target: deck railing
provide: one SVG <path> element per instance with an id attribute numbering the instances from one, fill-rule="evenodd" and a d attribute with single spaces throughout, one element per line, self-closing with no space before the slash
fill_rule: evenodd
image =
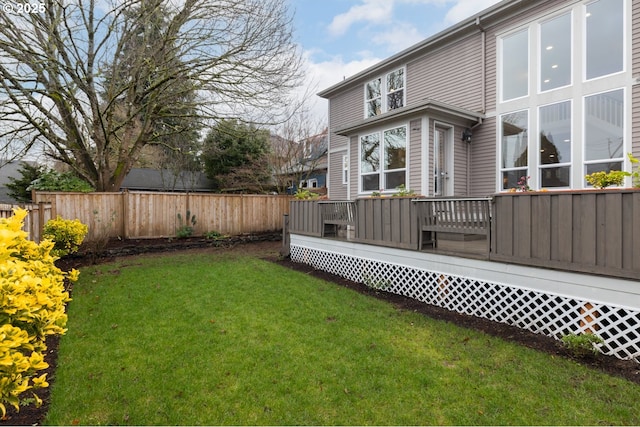
<path id="1" fill-rule="evenodd" d="M 495 220 L 492 226 L 492 237 L 491 260 L 635 279 L 640 279 L 640 189 L 608 189 L 600 191 L 590 190 L 502 194 L 494 197 Z"/>
<path id="2" fill-rule="evenodd" d="M 497 194 L 490 198 L 459 198 L 417 199 L 394 197 L 358 199 L 352 202 L 338 201 L 292 201 L 290 211 L 290 232 L 320 237 L 344 238 L 361 243 L 412 250 L 436 251 L 450 255 L 481 257 L 489 260 L 604 275 L 614 277 L 640 279 L 640 189 L 620 189 L 599 191 L 559 191 Z"/>

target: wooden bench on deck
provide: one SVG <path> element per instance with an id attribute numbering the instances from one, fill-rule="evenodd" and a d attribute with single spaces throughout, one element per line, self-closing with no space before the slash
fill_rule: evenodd
<path id="1" fill-rule="evenodd" d="M 356 216 L 355 214 L 356 208 L 355 202 L 349 201 L 319 201 L 320 211 L 320 215 L 322 223 L 321 234 L 322 237 L 337 237 L 339 228 L 342 226 L 354 225 Z"/>
<path id="2" fill-rule="evenodd" d="M 487 251 L 490 247 L 490 223 L 491 219 L 490 210 L 491 198 L 429 198 L 427 199 L 415 199 L 414 201 L 417 205 L 419 236 L 419 250 L 423 250 L 427 244 L 437 249 L 437 233 L 449 233 L 475 235 L 486 235 Z"/>

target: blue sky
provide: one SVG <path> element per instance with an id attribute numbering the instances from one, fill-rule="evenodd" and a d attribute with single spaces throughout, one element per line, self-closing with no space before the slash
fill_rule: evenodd
<path id="1" fill-rule="evenodd" d="M 305 57 L 308 80 L 314 94 L 320 91 L 428 37 L 433 35 L 486 8 L 499 2 L 499 0 L 288 0 L 294 12 L 295 37 Z M 312 105 L 314 116 L 326 118 L 326 102 L 314 96 Z"/>

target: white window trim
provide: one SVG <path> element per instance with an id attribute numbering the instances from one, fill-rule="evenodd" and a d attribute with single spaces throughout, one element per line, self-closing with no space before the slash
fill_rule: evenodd
<path id="1" fill-rule="evenodd" d="M 348 154 L 346 154 L 342 156 L 342 184 L 344 185 L 348 185 L 349 181 L 349 158 Z"/>

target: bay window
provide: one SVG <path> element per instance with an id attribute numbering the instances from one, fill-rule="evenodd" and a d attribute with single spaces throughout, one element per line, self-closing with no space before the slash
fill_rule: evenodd
<path id="1" fill-rule="evenodd" d="M 407 129 L 405 125 L 366 135 L 360 137 L 360 175 L 362 192 L 370 192 L 396 188 L 406 183 L 406 163 Z"/>

